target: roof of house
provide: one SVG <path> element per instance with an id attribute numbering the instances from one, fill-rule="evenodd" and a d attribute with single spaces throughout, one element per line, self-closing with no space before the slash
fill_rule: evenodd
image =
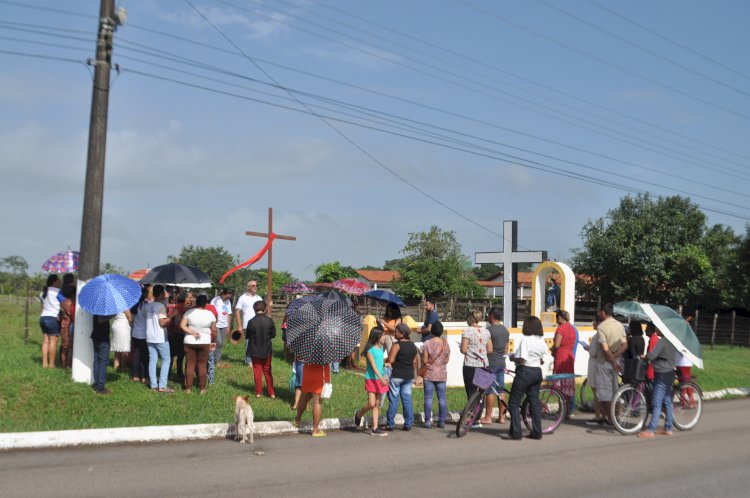
<path id="1" fill-rule="evenodd" d="M 360 276 L 369 281 L 375 283 L 389 283 L 394 280 L 399 278 L 400 276 L 399 272 L 395 271 L 383 270 L 357 270 L 357 272 Z"/>
<path id="2" fill-rule="evenodd" d="M 483 281 L 477 281 L 478 284 L 484 287 L 502 287 L 503 285 L 502 273 L 500 273 L 489 280 Z M 533 277 L 533 272 L 518 272 L 517 278 L 518 280 L 518 284 L 529 285 L 532 283 Z"/>

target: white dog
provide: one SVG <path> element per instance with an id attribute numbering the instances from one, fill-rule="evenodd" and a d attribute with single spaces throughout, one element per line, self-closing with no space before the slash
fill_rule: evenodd
<path id="1" fill-rule="evenodd" d="M 254 416 L 252 408 L 248 403 L 249 396 L 233 396 L 235 403 L 235 413 L 236 435 L 236 439 L 243 443 L 249 442 L 253 444 L 254 420 Z"/>

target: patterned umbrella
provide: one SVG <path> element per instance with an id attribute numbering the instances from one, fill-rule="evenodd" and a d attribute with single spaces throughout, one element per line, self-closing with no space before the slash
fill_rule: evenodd
<path id="1" fill-rule="evenodd" d="M 307 363 L 323 365 L 340 361 L 354 350 L 360 341 L 362 328 L 360 317 L 351 307 L 341 300 L 327 299 L 318 296 L 306 302 L 290 315 L 288 322 L 287 337 L 287 344 L 292 353 Z"/>
<path id="2" fill-rule="evenodd" d="M 89 281 L 80 291 L 77 302 L 81 308 L 92 314 L 105 316 L 114 315 L 130 308 L 137 303 L 141 295 L 141 289 L 138 283 L 124 276 L 115 274 L 105 274 L 96 277 Z"/>
<path id="3" fill-rule="evenodd" d="M 320 297 L 316 295 L 306 295 L 308 296 L 303 296 L 290 302 L 287 307 L 286 312 L 287 315 L 291 316 L 291 314 L 297 310 L 307 302 Z"/>
<path id="4" fill-rule="evenodd" d="M 42 266 L 42 270 L 52 273 L 70 273 L 78 270 L 79 264 L 79 252 L 67 250 L 67 251 L 57 253 L 49 258 Z"/>
<path id="5" fill-rule="evenodd" d="M 147 268 L 148 269 L 143 269 L 137 270 L 129 274 L 128 277 L 129 278 L 136 281 L 139 281 L 151 270 Z"/>
<path id="6" fill-rule="evenodd" d="M 204 272 L 197 268 L 192 266 L 173 263 L 159 266 L 152 269 L 141 279 L 141 283 L 159 284 L 189 288 L 210 288 L 212 285 L 209 277 Z"/>
<path id="7" fill-rule="evenodd" d="M 357 296 L 361 295 L 371 289 L 368 285 L 360 281 L 353 278 L 345 278 L 333 282 L 333 288 Z"/>
<path id="8" fill-rule="evenodd" d="M 297 281 L 285 285 L 280 289 L 282 293 L 293 294 L 310 293 L 315 292 L 301 281 Z"/>

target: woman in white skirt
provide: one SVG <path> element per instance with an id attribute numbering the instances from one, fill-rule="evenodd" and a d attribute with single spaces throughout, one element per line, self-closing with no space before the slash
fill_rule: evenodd
<path id="1" fill-rule="evenodd" d="M 131 338 L 131 329 L 133 317 L 129 309 L 115 315 L 111 326 L 112 336 L 111 348 L 114 353 L 114 370 L 118 371 L 120 367 L 126 368 L 128 364 L 128 357 L 130 352 Z"/>

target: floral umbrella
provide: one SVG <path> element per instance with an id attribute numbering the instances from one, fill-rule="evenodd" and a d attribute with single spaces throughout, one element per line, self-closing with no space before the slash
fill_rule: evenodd
<path id="1" fill-rule="evenodd" d="M 292 294 L 311 293 L 315 291 L 309 287 L 304 283 L 300 281 L 296 281 L 285 285 L 280 288 L 282 293 Z"/>
<path id="2" fill-rule="evenodd" d="M 129 274 L 128 277 L 129 278 L 135 281 L 139 281 L 151 270 L 149 268 L 137 270 Z"/>
<path id="3" fill-rule="evenodd" d="M 345 278 L 333 282 L 333 288 L 350 294 L 359 296 L 370 290 L 370 287 L 366 284 L 356 279 L 352 278 Z"/>
<path id="4" fill-rule="evenodd" d="M 340 361 L 354 350 L 361 339 L 362 326 L 359 315 L 346 303 L 337 299 L 327 299 L 316 295 L 314 298 L 307 301 L 289 316 L 287 332 L 287 343 L 290 351 L 297 357 L 308 363 L 322 365 Z"/>
<path id="5" fill-rule="evenodd" d="M 49 258 L 42 266 L 42 270 L 52 273 L 70 273 L 78 270 L 79 262 L 79 252 L 68 250 L 57 253 Z"/>

